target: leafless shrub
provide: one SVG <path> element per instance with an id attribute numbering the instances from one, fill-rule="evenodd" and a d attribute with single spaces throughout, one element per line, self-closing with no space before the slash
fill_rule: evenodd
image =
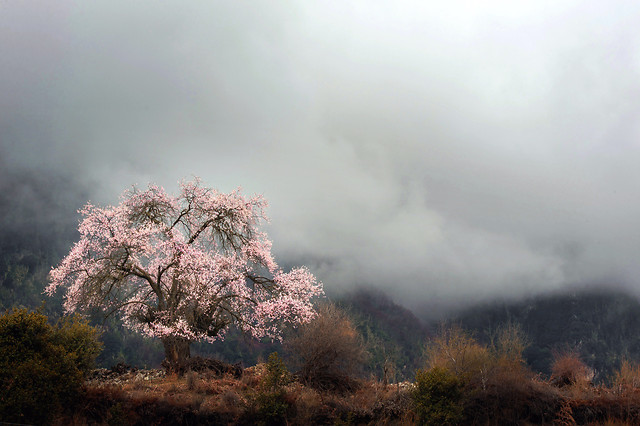
<path id="1" fill-rule="evenodd" d="M 521 365 L 525 363 L 524 356 L 523 357 L 524 351 L 528 345 L 528 340 L 520 325 L 516 323 L 509 322 L 498 330 L 493 340 L 492 346 L 496 357 L 513 363 L 516 365 Z"/>
<path id="2" fill-rule="evenodd" d="M 567 351 L 563 352 L 555 352 L 552 368 L 551 382 L 558 387 L 571 386 L 577 388 L 588 388 L 594 376 L 594 371 L 583 362 L 577 352 L 573 351 Z"/>
<path id="3" fill-rule="evenodd" d="M 637 363 L 633 363 L 627 360 L 623 360 L 619 370 L 615 372 L 612 382 L 612 390 L 619 395 L 634 393 L 640 391 L 640 365 Z"/>
<path id="4" fill-rule="evenodd" d="M 293 419 L 293 424 L 314 424 L 318 419 L 318 415 L 323 412 L 323 402 L 320 394 L 315 390 L 309 387 L 304 386 L 298 382 L 294 382 L 288 386 L 287 393 L 296 395 L 295 406 L 295 419 Z"/>
<path id="5" fill-rule="evenodd" d="M 339 391 L 352 390 L 357 387 L 356 379 L 366 358 L 363 341 L 348 316 L 334 305 L 327 304 L 319 307 L 317 317 L 310 322 L 300 327 L 296 335 L 292 337 L 288 343 L 288 350 L 293 355 L 296 366 L 299 370 L 297 375 L 302 382 L 320 390 L 330 390 Z"/>
<path id="6" fill-rule="evenodd" d="M 442 328 L 440 334 L 430 342 L 428 349 L 428 359 L 427 364 L 428 368 L 432 368 L 437 367 L 445 369 L 451 372 L 465 383 L 476 382 L 485 384 L 487 380 L 490 366 L 492 361 L 490 352 L 487 347 L 478 343 L 466 332 L 456 325 L 450 328 Z"/>

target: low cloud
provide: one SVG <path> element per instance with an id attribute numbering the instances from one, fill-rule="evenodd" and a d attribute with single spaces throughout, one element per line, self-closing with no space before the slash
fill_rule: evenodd
<path id="1" fill-rule="evenodd" d="M 40 170 L 64 170 L 92 189 L 92 200 L 111 204 L 130 184 L 160 183 L 173 191 L 179 179 L 195 175 L 225 192 L 241 185 L 247 193 L 263 193 L 271 203 L 269 231 L 281 264 L 307 263 L 332 290 L 370 284 L 387 290 L 400 301 L 416 307 L 430 300 L 453 304 L 551 291 L 582 284 L 623 285 L 635 290 L 640 271 L 635 258 L 640 249 L 640 203 L 636 191 L 640 176 L 640 105 L 639 6 L 626 2 L 493 2 L 480 8 L 465 0 L 435 5 L 413 2 L 398 5 L 354 1 L 280 6 L 256 1 L 249 7 L 221 2 L 199 4 L 104 1 L 81 4 L 66 2 L 8 3 L 0 7 L 0 47 L 5 65 L 0 71 L 0 154 L 9 166 Z"/>

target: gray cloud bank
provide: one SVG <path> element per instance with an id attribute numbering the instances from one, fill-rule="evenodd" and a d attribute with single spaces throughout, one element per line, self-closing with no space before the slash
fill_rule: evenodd
<path id="1" fill-rule="evenodd" d="M 578 284 L 622 285 L 638 289 L 640 238 L 640 8 L 638 2 L 503 1 L 457 2 L 330 1 L 326 2 L 176 2 L 72 1 L 1 2 L 0 7 L 0 152 L 6 165 L 68 171 L 94 187 L 93 200 L 112 203 L 126 186 L 154 181 L 174 190 L 177 180 L 194 174 L 225 192 L 241 185 L 247 193 L 263 193 L 271 203 L 269 231 L 278 257 L 282 263 L 307 263 L 331 289 L 363 284 L 389 289 L 395 298 L 414 307 L 431 300 L 445 304 L 540 293 Z"/>

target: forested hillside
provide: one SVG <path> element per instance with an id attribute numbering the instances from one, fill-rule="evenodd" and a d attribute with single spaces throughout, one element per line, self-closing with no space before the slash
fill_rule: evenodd
<path id="1" fill-rule="evenodd" d="M 428 339 L 431 334 L 428 327 L 423 324 L 411 311 L 393 302 L 391 298 L 379 290 L 362 288 L 349 293 L 338 299 L 338 304 L 350 314 L 356 326 L 365 339 L 366 345 L 371 357 L 370 362 L 370 371 L 378 377 L 384 377 L 386 367 L 387 375 L 398 380 L 411 380 L 416 369 L 422 367 L 424 362 L 424 350 Z"/>
<path id="2" fill-rule="evenodd" d="M 64 255 L 76 237 L 78 218 L 76 211 L 82 204 L 86 198 L 85 192 L 70 179 L 60 174 L 43 171 L 39 174 L 29 173 L 18 170 L 5 168 L 0 174 L 0 309 L 4 310 L 15 305 L 21 305 L 32 308 L 40 306 L 45 298 L 42 294 L 47 275 L 52 265 Z M 48 315 L 59 315 L 60 295 L 56 299 L 48 300 L 45 309 Z"/>

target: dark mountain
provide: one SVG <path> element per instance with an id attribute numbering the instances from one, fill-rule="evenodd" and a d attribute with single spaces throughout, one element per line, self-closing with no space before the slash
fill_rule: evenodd
<path id="1" fill-rule="evenodd" d="M 357 328 L 364 337 L 368 350 L 371 355 L 370 366 L 371 371 L 379 377 L 384 377 L 385 363 L 393 367 L 391 376 L 403 380 L 412 380 L 416 369 L 423 366 L 425 345 L 431 333 L 429 328 L 422 323 L 411 311 L 397 304 L 387 295 L 379 290 L 368 288 L 360 288 L 337 299 L 337 304 L 346 310 L 352 318 Z"/>

